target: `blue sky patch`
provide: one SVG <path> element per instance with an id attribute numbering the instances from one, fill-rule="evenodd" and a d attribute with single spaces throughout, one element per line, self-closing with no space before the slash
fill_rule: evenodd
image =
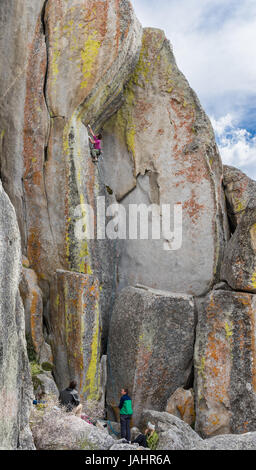
<path id="1" fill-rule="evenodd" d="M 182 71 L 197 94 L 204 108 L 212 122 L 223 163 L 229 164 L 239 168 L 250 176 L 256 179 L 256 64 L 255 55 L 256 33 L 256 0 L 131 0 L 137 15 L 143 26 L 157 27 L 164 30 L 172 44 L 178 67 Z"/>

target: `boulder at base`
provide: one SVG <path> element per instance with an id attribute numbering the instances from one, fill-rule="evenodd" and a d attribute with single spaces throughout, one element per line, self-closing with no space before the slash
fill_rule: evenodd
<path id="1" fill-rule="evenodd" d="M 165 412 L 160 412 L 149 410 L 145 410 L 142 414 L 139 428 L 144 429 L 148 427 L 148 422 L 153 424 L 158 435 L 159 439 L 157 450 L 193 450 L 204 443 L 203 439 L 186 423 L 177 417 Z"/>
<path id="2" fill-rule="evenodd" d="M 120 399 L 120 388 L 127 386 L 133 401 L 133 423 L 137 426 L 142 410 L 149 407 L 161 411 L 165 409 L 168 398 L 178 387 L 186 385 L 189 380 L 192 368 L 195 322 L 193 297 L 186 295 L 180 295 L 146 288 L 140 287 L 128 287 L 122 290 L 117 299 L 111 319 L 108 350 L 108 371 L 107 404 L 118 412 L 117 406 Z"/>
<path id="3" fill-rule="evenodd" d="M 235 434 L 221 435 L 213 437 L 209 439 L 202 439 L 196 432 L 192 430 L 190 426 L 182 421 L 180 419 L 165 412 L 160 413 L 152 410 L 145 410 L 142 415 L 141 422 L 141 429 L 144 429 L 149 421 L 155 425 L 155 429 L 159 436 L 159 441 L 157 450 L 256 450 L 256 432 L 251 432 L 241 435 Z"/>
<path id="4" fill-rule="evenodd" d="M 167 402 L 166 411 L 171 414 L 178 417 L 184 421 L 191 426 L 195 423 L 194 394 L 193 389 L 186 390 L 180 387 L 174 392 Z"/>
<path id="5" fill-rule="evenodd" d="M 204 438 L 220 434 L 243 433 L 256 430 L 256 351 L 255 347 L 256 335 L 255 325 L 256 317 L 256 296 L 248 293 L 216 290 L 210 293 L 205 299 L 201 299 L 198 303 L 199 319 L 197 330 L 195 350 L 195 371 L 196 429 Z"/>
<path id="6" fill-rule="evenodd" d="M 101 430 L 93 425 L 88 423 L 71 413 L 67 413 L 55 407 L 56 408 L 48 408 L 43 412 L 35 410 L 33 413 L 31 420 L 31 427 L 35 443 L 37 450 L 107 450 L 117 442 L 105 431 Z"/>

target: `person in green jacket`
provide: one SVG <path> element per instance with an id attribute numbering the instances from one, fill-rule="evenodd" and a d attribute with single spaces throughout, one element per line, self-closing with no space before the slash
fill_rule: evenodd
<path id="1" fill-rule="evenodd" d="M 126 388 L 122 388 L 121 391 L 121 397 L 119 405 L 120 413 L 121 436 L 121 438 L 122 438 L 126 439 L 129 443 L 131 442 L 130 427 L 130 421 L 133 413 L 132 406 L 132 401 L 128 394 L 128 389 Z"/>

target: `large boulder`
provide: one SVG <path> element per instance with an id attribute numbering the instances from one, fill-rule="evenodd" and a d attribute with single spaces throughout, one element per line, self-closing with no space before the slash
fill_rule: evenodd
<path id="1" fill-rule="evenodd" d="M 165 412 L 160 413 L 152 410 L 145 410 L 142 415 L 141 424 L 142 428 L 147 427 L 147 423 L 150 422 L 155 425 L 155 429 L 159 436 L 159 442 L 157 448 L 158 452 L 160 450 L 256 450 L 256 432 L 250 432 L 242 435 L 234 434 L 219 435 L 208 439 L 202 439 L 196 432 L 192 430 L 190 426 L 182 421 L 180 419 Z"/>
<path id="2" fill-rule="evenodd" d="M 161 30 L 145 28 L 139 62 L 125 90 L 125 101 L 122 107 L 104 126 L 104 162 L 105 180 L 127 211 L 135 204 L 156 205 L 161 206 L 160 218 L 167 223 L 157 240 L 151 237 L 152 220 L 149 220 L 149 238 L 140 240 L 138 230 L 138 239 L 130 237 L 122 243 L 119 267 L 119 288 L 140 283 L 154 288 L 197 295 L 207 292 L 218 276 L 219 266 L 228 232 L 224 198 L 221 182 L 222 174 L 222 166 L 212 127 L 195 94 L 182 74 L 177 67 L 170 43 Z M 169 204 L 168 215 L 163 215 L 163 204 Z M 180 215 L 181 207 L 183 212 L 182 221 Z"/>
<path id="3" fill-rule="evenodd" d="M 173 415 L 178 417 L 184 421 L 191 426 L 194 425 L 195 419 L 194 395 L 193 389 L 185 390 L 180 386 L 171 396 L 168 400 L 167 405 L 165 411 Z"/>
<path id="4" fill-rule="evenodd" d="M 205 440 L 198 446 L 198 450 L 256 450 L 256 432 L 251 432 L 240 435 L 234 434 L 216 436 Z"/>
<path id="5" fill-rule="evenodd" d="M 245 210 L 236 229 L 226 247 L 221 268 L 221 279 L 225 280 L 234 290 L 245 291 L 256 293 L 256 198 L 251 198 L 248 202 Z"/>
<path id="6" fill-rule="evenodd" d="M 31 427 L 37 451 L 38 450 L 109 450 L 116 442 L 107 432 L 100 429 L 93 425 L 88 423 L 71 413 L 67 413 L 56 407 L 46 407 L 46 410 L 39 410 L 35 409 L 31 418 Z"/>
<path id="7" fill-rule="evenodd" d="M 141 429 L 146 429 L 149 422 L 155 425 L 155 429 L 159 437 L 159 440 L 157 450 L 194 450 L 204 443 L 203 439 L 186 423 L 177 417 L 165 412 L 159 412 L 151 410 L 144 410 L 141 417 L 140 425 Z"/>
<path id="8" fill-rule="evenodd" d="M 21 247 L 20 234 L 14 209 L 0 182 L 0 307 L 0 413 L 1 417 L 0 424 L 0 436 L 1 448 L 8 449 L 34 449 L 32 436 L 28 425 L 33 396 L 33 390 L 28 361 L 25 337 L 25 320 L 23 304 L 19 292 L 19 285 L 21 270 Z"/>
<path id="9" fill-rule="evenodd" d="M 256 430 L 256 365 L 255 346 L 256 296 L 248 293 L 216 290 L 211 292 L 206 298 L 198 300 L 198 320 L 195 350 L 195 384 L 196 418 L 195 430 L 205 437 L 221 434 L 243 433 Z"/>
<path id="10" fill-rule="evenodd" d="M 256 205 L 256 182 L 250 178 L 240 170 L 232 166 L 224 165 L 223 168 L 223 183 L 225 191 L 225 195 L 227 200 L 227 208 L 230 221 L 233 229 L 235 229 L 238 223 L 240 222 L 243 215 L 250 199 L 254 199 L 255 207 Z"/>
<path id="11" fill-rule="evenodd" d="M 108 371 L 107 404 L 116 411 L 120 398 L 120 388 L 127 386 L 133 402 L 133 423 L 137 425 L 142 411 L 145 407 L 163 411 L 170 396 L 178 387 L 186 385 L 189 381 L 192 368 L 195 325 L 194 304 L 193 297 L 186 295 L 169 293 L 143 287 L 127 287 L 121 291 L 116 301 L 111 319 L 108 348 Z"/>
<path id="12" fill-rule="evenodd" d="M 50 336 L 54 359 L 54 375 L 59 390 L 66 388 L 71 380 L 76 379 L 78 386 L 78 390 L 82 401 L 91 400 L 100 400 L 103 391 L 101 376 L 102 371 L 101 358 L 101 333 L 102 325 L 100 308 L 99 303 L 99 284 L 97 279 L 90 275 L 60 270 L 57 270 L 51 288 L 51 313 L 50 320 L 51 334 Z"/>

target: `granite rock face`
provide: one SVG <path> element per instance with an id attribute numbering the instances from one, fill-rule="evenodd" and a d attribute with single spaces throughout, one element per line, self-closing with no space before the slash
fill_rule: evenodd
<path id="1" fill-rule="evenodd" d="M 195 428 L 204 438 L 219 434 L 238 434 L 256 430 L 255 414 L 256 408 L 256 373 L 255 342 L 256 296 L 248 293 L 217 290 L 212 292 L 204 299 L 198 300 L 199 321 L 197 327 L 195 351 L 195 381 L 196 423 Z"/>
<path id="2" fill-rule="evenodd" d="M 104 126 L 104 165 L 106 181 L 127 211 L 130 204 L 161 205 L 160 219 L 167 221 L 161 232 L 161 239 L 151 239 L 151 220 L 149 224 L 149 240 L 132 239 L 132 236 L 122 244 L 119 268 L 119 288 L 138 283 L 160 289 L 197 295 L 207 292 L 216 279 L 223 250 L 228 233 L 223 190 L 221 184 L 222 166 L 211 125 L 209 120 L 202 109 L 197 97 L 177 67 L 170 43 L 161 30 L 145 28 L 139 62 L 125 90 L 125 101 L 122 107 Z M 163 215 L 163 204 L 170 204 L 169 217 Z M 182 205 L 182 222 L 178 213 Z M 171 228 L 175 216 L 175 232 Z M 173 213 L 176 205 L 177 214 Z"/>
<path id="3" fill-rule="evenodd" d="M 0 26 L 1 30 L 0 45 L 0 60 L 1 66 L 0 89 L 0 158 L 1 178 L 3 186 L 15 208 L 21 234 L 22 248 L 26 245 L 27 235 L 27 227 L 26 223 L 29 206 L 25 209 L 26 197 L 25 193 L 26 177 L 31 178 L 38 188 L 40 179 L 42 164 L 48 126 L 47 111 L 43 95 L 43 89 L 45 78 L 47 57 L 41 17 L 45 0 L 39 0 L 19 2 L 15 0 L 3 0 L 0 6 Z M 44 205 L 41 193 L 41 205 Z M 30 169 L 27 162 L 30 158 L 30 162 Z M 39 202 L 37 197 L 34 204 Z"/>
<path id="4" fill-rule="evenodd" d="M 199 317 L 195 353 L 197 430 L 204 436 L 225 433 L 241 433 L 255 429 L 255 363 L 256 223 L 255 182 L 235 168 L 222 165 L 211 124 L 189 84 L 177 67 L 171 45 L 161 30 L 141 27 L 128 0 L 1 0 L 0 5 L 0 193 L 0 248 L 1 252 L 0 293 L 0 412 L 0 446 L 7 448 L 34 448 L 28 423 L 32 394 L 32 388 L 26 350 L 25 333 L 31 338 L 40 370 L 54 363 L 54 377 L 59 389 L 66 387 L 70 379 L 77 379 L 82 402 L 96 401 L 103 409 L 106 389 L 108 406 L 116 413 L 121 386 L 128 386 L 133 399 L 135 425 L 139 422 L 144 407 L 151 407 L 156 414 L 166 409 L 187 420 L 187 403 L 174 396 L 167 405 L 167 400 L 180 387 L 191 387 L 193 376 L 193 354 L 197 318 L 193 296 L 197 297 Z M 172 449 L 205 445 L 185 427 L 177 438 L 174 427 L 180 425 L 170 416 L 165 418 L 160 445 Z M 72 421 L 75 448 L 110 448 L 114 442 L 96 437 L 87 441 L 87 429 Z M 103 159 L 96 165 L 92 162 L 88 141 L 87 123 L 103 134 Z M 112 203 L 123 210 L 123 217 L 112 219 L 112 239 L 99 224 L 112 216 L 107 210 Z M 254 446 L 254 436 L 244 439 L 209 442 L 209 446 Z M 50 373 L 41 376 L 45 390 L 57 392 Z M 152 210 L 147 223 L 140 212 L 140 231 L 135 204 L 138 209 Z M 140 238 L 143 228 L 148 228 L 149 239 L 135 239 Z M 91 209 L 95 217 L 91 227 L 87 219 Z M 41 448 L 53 448 L 49 438 Z M 61 443 L 57 435 L 56 448 L 64 448 Z M 23 267 L 21 276 L 21 251 L 23 255 Z M 136 221 L 130 233 L 131 220 Z M 161 229 L 159 237 L 155 222 Z M 188 412 L 192 413 L 192 399 Z"/>
<path id="5" fill-rule="evenodd" d="M 116 301 L 111 319 L 108 348 L 108 371 L 107 404 L 115 411 L 120 399 L 120 388 L 127 386 L 133 400 L 133 424 L 137 425 L 143 408 L 151 408 L 161 411 L 165 409 L 168 398 L 179 386 L 184 386 L 189 380 L 192 367 L 195 323 L 194 308 L 194 302 L 191 296 L 174 294 L 141 287 L 127 287 L 121 291 Z"/>
<path id="6" fill-rule="evenodd" d="M 256 294 L 256 198 L 251 198 L 248 202 L 245 210 L 236 229 L 226 247 L 221 268 L 221 278 L 227 282 L 231 288 L 235 290 L 246 291 Z"/>
<path id="7" fill-rule="evenodd" d="M 142 29 L 129 2 L 122 0 L 107 0 L 103 2 L 96 0 L 79 0 L 75 2 L 71 0 L 48 0 L 46 5 L 45 16 L 46 31 L 48 44 L 49 66 L 46 91 L 48 103 L 51 115 L 70 118 L 74 112 L 82 119 L 86 116 L 86 122 L 102 122 L 108 116 L 115 112 L 122 97 L 122 87 L 133 71 L 139 52 Z"/>
<path id="8" fill-rule="evenodd" d="M 42 364 L 45 362 L 52 363 L 53 359 L 50 345 L 45 342 L 43 327 L 43 297 L 41 289 L 38 285 L 38 281 L 36 273 L 31 269 L 22 265 L 22 273 L 20 285 L 20 292 L 23 302 L 25 314 L 26 335 L 32 343 L 38 362 Z"/>
<path id="9" fill-rule="evenodd" d="M 141 423 L 142 427 L 145 427 L 149 421 L 156 426 L 156 430 L 159 436 L 159 442 L 157 450 L 256 450 L 256 432 L 251 432 L 240 435 L 236 434 L 229 434 L 216 436 L 208 439 L 203 439 L 185 423 L 178 418 L 165 412 L 161 413 L 150 410 L 145 410 L 142 416 Z"/>
<path id="10" fill-rule="evenodd" d="M 198 450 L 256 450 L 256 432 L 250 432 L 245 434 L 237 435 L 229 435 L 231 434 L 216 436 L 212 438 L 204 440 L 203 444 L 199 444 Z"/>
<path id="11" fill-rule="evenodd" d="M 53 397 L 57 400 L 59 396 L 59 392 L 54 380 L 50 373 L 45 372 L 37 375 L 38 386 L 37 391 L 38 394 L 42 395 L 43 399 L 44 400 L 42 401 L 47 400 L 48 396 Z"/>
<path id="12" fill-rule="evenodd" d="M 12 450 L 17 449 L 34 449 L 32 436 L 28 424 L 33 395 L 32 383 L 29 369 L 25 337 L 25 325 L 24 310 L 19 291 L 19 284 L 21 269 L 21 250 L 20 235 L 15 212 L 9 198 L 4 191 L 0 180 L 0 257 L 1 261 L 0 268 L 0 409 L 1 413 L 0 428 L 0 442 L 1 448 Z"/>
<path id="13" fill-rule="evenodd" d="M 4 91 L 0 98 L 1 174 L 4 186 L 15 207 L 22 237 L 22 248 L 38 278 L 39 286 L 42 290 L 45 309 L 44 316 L 49 314 L 49 287 L 56 269 L 72 270 L 88 274 L 94 273 L 102 284 L 101 297 L 105 343 L 114 281 L 115 263 L 111 244 L 103 240 L 90 241 L 76 238 L 75 227 L 79 214 L 74 216 L 75 209 L 82 204 L 88 203 L 95 209 L 97 195 L 105 195 L 105 187 L 99 176 L 97 168 L 91 162 L 86 125 L 90 121 L 94 128 L 98 126 L 119 108 L 122 102 L 123 86 L 137 63 L 141 43 L 142 29 L 129 2 L 122 0 L 108 0 L 103 2 L 94 0 L 66 1 L 25 0 L 22 5 L 12 1 L 1 2 L 2 36 L 5 42 L 0 44 L 1 62 L 5 73 L 1 75 L 0 89 Z M 6 40 L 11 50 L 6 53 Z"/>
<path id="14" fill-rule="evenodd" d="M 225 195 L 227 200 L 227 209 L 229 218 L 233 229 L 235 229 L 237 225 L 241 220 L 244 214 L 246 208 L 248 204 L 249 200 L 254 199 L 254 204 L 256 207 L 256 182 L 251 179 L 240 170 L 234 167 L 225 165 L 223 167 L 223 183 L 225 191 Z"/>
<path id="15" fill-rule="evenodd" d="M 50 322 L 51 326 L 51 332 L 50 336 L 54 359 L 54 376 L 59 390 L 66 388 L 71 380 L 75 379 L 78 384 L 78 390 L 82 401 L 87 399 L 96 400 L 100 400 L 102 392 L 102 388 L 101 373 L 102 369 L 101 362 L 101 335 L 102 327 L 101 314 L 99 304 L 99 283 L 93 276 L 60 270 L 57 270 L 54 281 L 51 287 L 51 305 L 52 305 Z"/>

